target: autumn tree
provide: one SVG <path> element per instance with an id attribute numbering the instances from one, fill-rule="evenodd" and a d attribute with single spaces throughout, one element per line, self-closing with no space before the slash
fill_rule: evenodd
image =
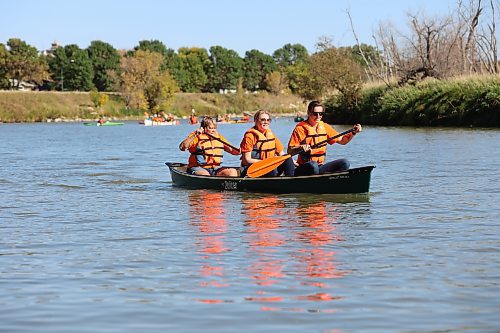
<path id="1" fill-rule="evenodd" d="M 276 95 L 278 95 L 284 91 L 288 86 L 288 81 L 286 75 L 283 74 L 279 71 L 274 71 L 266 75 L 265 84 L 267 92 L 268 91 Z"/>
<path id="2" fill-rule="evenodd" d="M 129 107 L 156 112 L 166 110 L 172 101 L 175 93 L 179 90 L 175 81 L 167 70 L 162 71 L 161 68 L 164 58 L 161 54 L 154 52 L 138 50 L 131 56 L 122 58 L 120 65 L 120 74 L 121 84 L 120 89 L 126 103 Z"/>
<path id="3" fill-rule="evenodd" d="M 95 108 L 101 109 L 109 100 L 109 95 L 103 92 L 100 92 L 95 88 L 91 90 L 90 95 L 91 100 Z"/>
<path id="4" fill-rule="evenodd" d="M 7 47 L 2 46 L 0 52 L 0 62 L 2 68 L 0 71 L 4 72 L 4 77 L 11 80 L 9 84 L 11 88 L 19 88 L 22 81 L 34 82 L 40 85 L 44 79 L 48 79 L 48 67 L 44 57 L 40 57 L 36 48 L 17 38 L 12 38 L 7 41 Z"/>
<path id="5" fill-rule="evenodd" d="M 318 44 L 319 50 L 310 57 L 307 63 L 307 75 L 309 87 L 302 90 L 314 95 L 324 97 L 331 96 L 337 93 L 340 94 L 342 104 L 348 109 L 352 109 L 356 105 L 358 100 L 362 82 L 362 70 L 360 65 L 352 58 L 351 54 L 334 47 L 329 43 Z"/>
<path id="6" fill-rule="evenodd" d="M 1 43 L 0 44 L 0 89 L 5 89 L 9 88 L 10 85 L 7 74 L 7 67 L 8 51 L 5 45 Z"/>

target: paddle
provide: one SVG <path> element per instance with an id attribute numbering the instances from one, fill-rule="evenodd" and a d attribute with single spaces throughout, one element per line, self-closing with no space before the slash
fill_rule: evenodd
<path id="1" fill-rule="evenodd" d="M 288 154 L 280 156 L 275 156 L 255 163 L 250 165 L 247 171 L 247 176 L 251 178 L 256 178 L 266 174 L 270 172 L 276 168 L 280 165 L 287 159 L 292 156 L 296 155 L 300 153 L 300 151 L 293 154 Z M 331 140 L 345 135 L 354 131 L 354 129 L 350 129 L 332 137 L 328 139 L 317 143 L 311 146 L 311 150 L 312 149 L 316 148 L 326 143 Z"/>
<path id="2" fill-rule="evenodd" d="M 212 135 L 208 133 L 204 133 L 211 138 L 220 142 L 235 150 L 240 150 L 240 148 L 238 148 L 219 138 Z"/>

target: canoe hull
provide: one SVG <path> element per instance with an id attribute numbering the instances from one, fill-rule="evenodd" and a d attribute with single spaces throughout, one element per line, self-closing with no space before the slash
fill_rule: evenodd
<path id="1" fill-rule="evenodd" d="M 166 162 L 171 174 L 172 180 L 175 186 L 196 189 L 209 189 L 229 191 L 257 192 L 272 193 L 310 193 L 333 194 L 346 194 L 365 193 L 369 192 L 371 176 L 371 172 L 375 166 L 367 166 L 329 174 L 309 176 L 291 177 L 250 178 L 228 177 L 217 177 L 190 175 L 185 172 L 186 168 L 185 164 Z"/>
<path id="2" fill-rule="evenodd" d="M 92 122 L 85 122 L 87 123 L 83 123 L 83 125 L 88 126 L 120 126 L 125 124 L 122 122 L 107 122 L 100 124 L 102 123 Z"/>
<path id="3" fill-rule="evenodd" d="M 176 125 L 180 124 L 179 120 L 166 121 L 160 122 L 162 121 L 155 121 L 148 119 L 146 119 L 142 122 L 141 122 L 143 125 L 148 126 L 167 126 Z"/>

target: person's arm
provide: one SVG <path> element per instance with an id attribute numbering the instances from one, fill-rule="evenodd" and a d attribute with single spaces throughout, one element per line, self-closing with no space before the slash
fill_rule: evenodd
<path id="1" fill-rule="evenodd" d="M 235 149 L 233 147 L 226 144 L 224 144 L 224 142 L 228 143 L 228 140 L 227 142 L 226 138 L 219 134 L 219 138 L 223 143 L 224 145 L 223 150 L 233 155 L 240 155 L 241 153 L 241 148 Z"/>
<path id="2" fill-rule="evenodd" d="M 241 153 L 241 149 L 235 149 L 226 145 L 224 145 L 224 150 L 229 153 L 233 155 L 240 155 Z"/>
<path id="3" fill-rule="evenodd" d="M 362 131 L 362 128 L 360 124 L 357 124 L 353 126 L 353 132 L 349 133 L 350 134 L 343 135 L 339 142 L 340 144 L 344 145 L 350 142 L 356 134 Z"/>
<path id="4" fill-rule="evenodd" d="M 184 151 L 190 147 L 192 143 L 196 136 L 202 133 L 203 133 L 203 128 L 200 127 L 195 131 L 191 133 L 180 143 L 179 148 L 182 151 Z"/>
<path id="5" fill-rule="evenodd" d="M 242 156 L 242 165 L 243 165 L 247 166 L 257 162 L 261 160 L 260 159 L 256 159 L 251 157 L 252 151 L 255 144 L 257 140 L 254 135 L 250 133 L 246 133 L 241 143 L 240 148 Z"/>
<path id="6" fill-rule="evenodd" d="M 287 153 L 291 155 L 293 155 L 297 154 L 301 152 L 306 152 L 310 150 L 310 145 L 306 144 L 301 145 L 300 143 L 302 140 L 302 135 L 299 129 L 297 127 L 293 132 L 291 136 L 288 144 Z"/>
<path id="7" fill-rule="evenodd" d="M 245 165 L 250 165 L 259 161 L 261 161 L 260 160 L 252 158 L 251 155 L 252 152 L 250 151 L 248 152 L 246 152 L 242 153 L 242 164 Z"/>

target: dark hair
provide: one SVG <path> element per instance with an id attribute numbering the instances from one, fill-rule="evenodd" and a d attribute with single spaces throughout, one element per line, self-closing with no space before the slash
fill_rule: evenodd
<path id="1" fill-rule="evenodd" d="M 314 108 L 318 107 L 322 107 L 324 112 L 324 107 L 321 103 L 320 101 L 314 100 L 309 103 L 307 110 L 308 113 L 312 113 L 314 109 Z"/>
<path id="2" fill-rule="evenodd" d="M 203 128 L 207 128 L 211 125 L 214 125 L 216 128 L 216 122 L 212 117 L 206 116 L 202 119 L 200 126 Z"/>

